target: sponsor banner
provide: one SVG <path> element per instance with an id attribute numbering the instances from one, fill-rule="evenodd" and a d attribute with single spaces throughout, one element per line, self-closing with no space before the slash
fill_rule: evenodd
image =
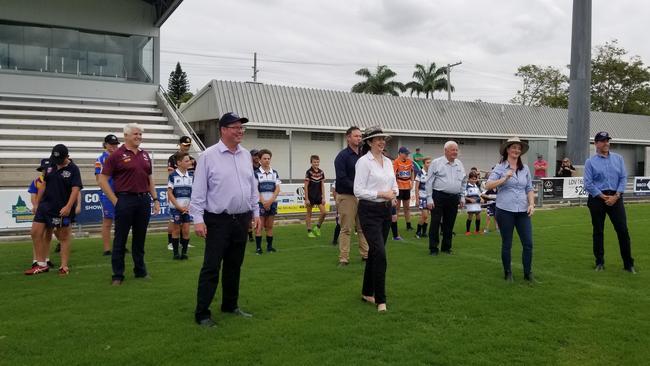
<path id="1" fill-rule="evenodd" d="M 94 224 L 101 223 L 103 218 L 102 207 L 100 200 L 100 188 L 92 188 L 90 189 L 83 189 L 81 193 L 81 212 L 76 218 L 77 223 L 82 225 L 87 224 Z M 152 215 L 150 219 L 152 221 L 160 221 L 169 219 L 169 208 L 167 198 L 167 190 L 166 186 L 158 186 L 156 189 L 160 204 L 161 209 L 160 214 L 156 215 L 153 214 L 153 202 L 151 206 Z"/>
<path id="2" fill-rule="evenodd" d="M 561 178 L 564 180 L 563 185 L 563 193 L 562 198 L 587 198 L 588 194 L 585 189 L 583 177 L 568 177 L 566 178 Z"/>
<path id="3" fill-rule="evenodd" d="M 634 187 L 633 191 L 634 195 L 643 196 L 650 195 L 650 177 L 634 177 Z"/>
<path id="4" fill-rule="evenodd" d="M 306 208 L 304 202 L 304 184 L 280 184 L 280 192 L 277 198 L 278 207 L 277 210 L 278 214 L 301 213 L 306 213 Z M 324 186 L 325 190 L 324 194 L 326 211 L 330 211 L 331 207 L 335 204 L 332 200 L 330 193 L 330 184 L 325 182 Z"/>
<path id="5" fill-rule="evenodd" d="M 563 198 L 564 184 L 564 178 L 542 178 L 542 193 L 544 199 L 558 199 Z"/>

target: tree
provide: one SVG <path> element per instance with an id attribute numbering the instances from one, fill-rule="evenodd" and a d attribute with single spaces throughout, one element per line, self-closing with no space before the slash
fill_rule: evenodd
<path id="1" fill-rule="evenodd" d="M 394 81 L 389 81 L 397 74 L 385 65 L 377 66 L 376 72 L 373 75 L 367 68 L 363 68 L 356 71 L 355 74 L 366 78 L 366 81 L 360 82 L 353 86 L 351 91 L 355 93 L 377 94 L 380 95 L 389 94 L 395 96 L 399 95 L 398 91 L 403 92 L 405 91 L 405 87 L 402 83 Z"/>
<path id="2" fill-rule="evenodd" d="M 539 66 L 530 64 L 519 67 L 514 75 L 523 78 L 523 86 L 522 90 L 518 90 L 516 96 L 509 101 L 514 104 L 519 104 L 529 106 L 545 106 L 557 108 L 568 108 L 568 84 L 569 78 L 556 68 L 549 66 L 543 68 Z"/>
<path id="3" fill-rule="evenodd" d="M 183 71 L 179 62 L 177 62 L 175 70 L 171 72 L 169 77 L 168 84 L 168 93 L 175 103 L 177 107 L 180 106 L 183 96 L 188 92 L 190 87 L 188 77 L 187 79 L 187 74 Z"/>
<path id="4" fill-rule="evenodd" d="M 650 114 L 650 69 L 644 65 L 639 56 L 633 56 L 626 60 L 622 59 L 628 52 L 618 45 L 617 39 L 596 47 L 597 52 L 591 63 L 592 71 L 591 104 L 592 110 L 609 112 L 639 114 Z"/>
<path id="5" fill-rule="evenodd" d="M 415 65 L 415 70 L 412 76 L 416 81 L 409 82 L 405 86 L 406 88 L 411 90 L 410 95 L 414 93 L 418 96 L 422 93 L 424 93 L 427 100 L 430 96 L 433 100 L 433 93 L 436 91 L 448 90 L 448 85 L 446 76 L 447 74 L 447 67 L 437 68 L 435 63 L 431 63 L 428 67 L 418 64 Z M 454 89 L 452 84 L 451 90 L 453 93 Z"/>

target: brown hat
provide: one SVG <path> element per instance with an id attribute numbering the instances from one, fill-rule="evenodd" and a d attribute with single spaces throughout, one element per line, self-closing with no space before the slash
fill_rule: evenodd
<path id="1" fill-rule="evenodd" d="M 521 145 L 521 149 L 522 149 L 521 155 L 525 154 L 528 151 L 529 147 L 527 143 L 523 141 L 520 140 L 519 137 L 512 137 L 502 144 L 499 151 L 501 155 L 504 155 L 508 147 L 514 144 L 518 144 Z"/>
<path id="2" fill-rule="evenodd" d="M 392 137 L 391 136 L 383 132 L 383 130 L 378 126 L 367 127 L 363 132 L 362 142 L 371 139 L 375 137 L 383 137 L 387 140 L 388 140 Z"/>

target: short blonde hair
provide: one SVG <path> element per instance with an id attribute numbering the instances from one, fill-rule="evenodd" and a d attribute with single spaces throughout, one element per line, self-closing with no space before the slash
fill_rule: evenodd
<path id="1" fill-rule="evenodd" d="M 125 126 L 123 130 L 123 131 L 125 135 L 130 134 L 132 134 L 134 130 L 138 130 L 142 133 L 144 133 L 144 128 L 137 123 L 130 123 L 126 125 Z"/>

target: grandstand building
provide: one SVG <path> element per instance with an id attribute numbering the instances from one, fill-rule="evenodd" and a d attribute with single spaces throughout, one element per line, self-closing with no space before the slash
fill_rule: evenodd
<path id="1" fill-rule="evenodd" d="M 142 147 L 153 153 L 156 181 L 163 184 L 166 177 L 166 163 L 168 156 L 176 150 L 179 136 L 192 134 L 166 99 L 160 84 L 160 28 L 183 0 L 59 0 L 37 1 L 1 0 L 0 8 L 0 187 L 23 187 L 32 179 L 39 160 L 48 156 L 54 143 L 65 143 L 69 148 L 71 158 L 80 166 L 84 182 L 88 185 L 94 185 L 92 164 L 102 150 L 101 143 L 106 134 L 113 133 L 121 138 L 123 125 L 132 121 L 144 125 L 145 139 Z"/>
<path id="2" fill-rule="evenodd" d="M 489 170 L 498 159 L 498 146 L 510 136 L 519 136 L 530 143 L 530 151 L 525 156 L 531 166 L 539 153 L 550 163 L 549 175 L 553 175 L 555 167 L 564 156 L 566 150 L 567 110 L 506 104 L 436 100 L 407 97 L 383 96 L 324 90 L 213 80 L 181 109 L 185 118 L 205 140 L 206 146 L 215 143 L 218 135 L 216 119 L 225 112 L 234 111 L 249 118 L 244 145 L 250 148 L 269 148 L 273 153 L 273 166 L 285 180 L 290 172 L 294 181 L 301 181 L 309 164 L 309 155 L 318 154 L 328 179 L 334 178 L 333 158 L 345 144 L 344 132 L 351 125 L 365 127 L 379 124 L 394 137 L 388 144 L 389 153 L 395 157 L 400 146 L 407 146 L 412 151 L 419 146 L 424 155 L 436 157 L 442 155 L 444 143 L 451 138 L 460 143 L 460 157 L 467 169 L 474 165 L 483 170 Z M 650 175 L 650 117 L 610 113 L 591 112 L 591 137 L 598 131 L 607 130 L 614 137 L 612 150 L 624 156 L 629 175 Z"/>

